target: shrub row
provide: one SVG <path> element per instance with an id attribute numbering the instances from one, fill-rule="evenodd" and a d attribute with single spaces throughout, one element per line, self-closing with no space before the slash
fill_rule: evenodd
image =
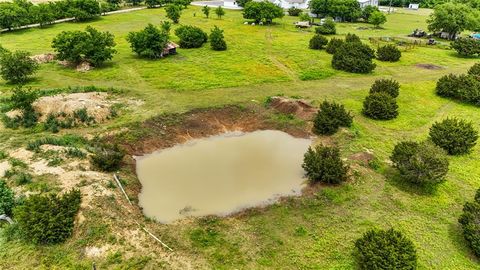
<path id="1" fill-rule="evenodd" d="M 450 98 L 464 102 L 473 104 L 480 107 L 480 65 L 478 63 L 471 67 L 467 74 L 457 75 L 452 74 L 446 75 L 440 78 L 437 82 L 436 89 L 436 93 L 440 96 Z"/>

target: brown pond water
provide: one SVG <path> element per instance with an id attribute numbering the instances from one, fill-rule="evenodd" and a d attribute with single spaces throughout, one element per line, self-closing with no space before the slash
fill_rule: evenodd
<path id="1" fill-rule="evenodd" d="M 295 138 L 285 132 L 268 130 L 249 133 L 228 133 L 218 136 L 195 140 L 190 142 L 137 158 L 137 175 L 142 185 L 142 189 L 139 195 L 139 203 L 143 208 L 144 214 L 163 223 L 168 223 L 187 216 L 226 215 L 250 207 L 272 203 L 281 196 L 296 195 L 300 193 L 305 181 L 304 176 L 304 171 L 301 166 L 304 154 L 311 142 L 310 140 Z"/>

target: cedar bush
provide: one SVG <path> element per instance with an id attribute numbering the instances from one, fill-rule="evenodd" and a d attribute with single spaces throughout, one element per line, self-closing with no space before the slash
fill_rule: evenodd
<path id="1" fill-rule="evenodd" d="M 347 33 L 347 34 L 345 38 L 345 42 L 361 42 L 360 38 L 355 34 Z"/>
<path id="2" fill-rule="evenodd" d="M 475 105 L 480 106 L 480 82 L 477 78 L 479 77 L 468 75 L 456 75 L 450 74 L 442 77 L 437 81 L 436 92 L 439 96 L 451 98 L 464 102 L 470 103 Z"/>
<path id="3" fill-rule="evenodd" d="M 315 34 L 310 40 L 309 44 L 309 48 L 312 49 L 320 50 L 323 49 L 328 42 L 327 37 L 326 39 L 323 35 L 317 34 Z"/>
<path id="4" fill-rule="evenodd" d="M 477 80 L 480 80 L 480 63 L 475 63 L 468 71 L 468 75 L 474 76 Z"/>
<path id="5" fill-rule="evenodd" d="M 304 161 L 302 165 L 310 182 L 314 183 L 318 182 L 332 184 L 338 184 L 347 180 L 348 166 L 344 164 L 340 157 L 340 153 L 338 147 L 333 147 L 318 145 L 313 150 L 310 146 L 304 156 Z"/>
<path id="6" fill-rule="evenodd" d="M 463 208 L 463 212 L 459 219 L 459 223 L 460 223 L 463 231 L 463 235 L 466 240 L 476 256 L 480 257 L 480 222 L 478 222 L 480 219 L 480 189 L 478 189 L 472 202 L 466 202 Z"/>
<path id="7" fill-rule="evenodd" d="M 302 12 L 302 10 L 298 8 L 294 7 L 292 7 L 287 10 L 289 16 L 299 16 Z"/>
<path id="8" fill-rule="evenodd" d="M 335 35 L 336 33 L 336 27 L 335 23 L 332 19 L 328 18 L 329 19 L 326 19 L 324 23 L 316 28 L 315 31 L 317 34 L 328 35 Z"/>
<path id="9" fill-rule="evenodd" d="M 372 229 L 368 231 L 360 238 L 355 243 L 355 255 L 360 269 L 371 270 L 391 269 L 400 270 L 411 270 L 417 268 L 417 258 L 416 249 L 412 241 L 407 238 L 399 231 L 393 229 L 383 230 Z"/>
<path id="10" fill-rule="evenodd" d="M 326 47 L 326 52 L 330 54 L 334 54 L 338 48 L 342 46 L 345 42 L 344 40 L 337 38 L 331 38 L 328 43 Z"/>
<path id="11" fill-rule="evenodd" d="M 395 62 L 399 61 L 401 57 L 401 53 L 399 49 L 394 45 L 389 44 L 391 45 L 387 45 L 379 47 L 377 51 L 377 59 L 382 61 Z"/>
<path id="12" fill-rule="evenodd" d="M 374 51 L 367 45 L 363 44 L 359 42 L 346 42 L 338 48 L 335 52 L 332 59 L 332 65 L 334 69 L 341 70 L 354 73 L 368 73 L 375 69 L 376 65 L 371 61 L 375 56 Z"/>
<path id="13" fill-rule="evenodd" d="M 476 144 L 478 137 L 478 131 L 474 129 L 474 128 L 471 122 L 468 122 L 462 119 L 454 118 L 448 118 L 440 122 L 435 122 L 430 129 L 429 135 L 432 142 L 442 148 L 446 151 L 451 155 L 457 155 L 462 154 L 469 153 Z"/>
<path id="14" fill-rule="evenodd" d="M 8 187 L 5 181 L 1 180 L 0 181 L 0 215 L 5 214 L 9 216 L 12 214 L 12 211 L 15 204 L 15 200 L 13 191 Z"/>
<path id="15" fill-rule="evenodd" d="M 396 80 L 390 79 L 377 79 L 371 87 L 369 93 L 371 94 L 381 92 L 386 93 L 395 98 L 398 97 L 400 85 L 399 84 Z"/>
<path id="16" fill-rule="evenodd" d="M 218 51 L 223 51 L 227 49 L 227 45 L 224 39 L 223 30 L 222 30 L 216 26 L 211 30 L 210 39 L 211 49 Z"/>
<path id="17" fill-rule="evenodd" d="M 429 142 L 424 142 L 420 143 L 409 141 L 405 141 L 397 144 L 394 149 L 390 158 L 394 165 L 400 173 L 402 180 L 423 186 L 432 186 L 437 184 L 443 182 L 448 171 L 449 162 L 445 153 L 441 148 Z"/>
<path id="18" fill-rule="evenodd" d="M 114 171 L 120 168 L 121 163 L 125 154 L 123 150 L 117 145 L 108 145 L 98 145 L 95 150 L 90 160 L 92 165 L 99 169 L 103 171 Z"/>
<path id="19" fill-rule="evenodd" d="M 386 93 L 382 92 L 376 92 L 378 93 L 373 93 L 366 97 L 363 103 L 363 108 L 362 113 L 366 116 L 373 119 L 380 120 L 388 120 L 396 118 L 398 115 L 398 106 L 395 98 Z"/>
<path id="20" fill-rule="evenodd" d="M 72 190 L 62 195 L 39 195 L 37 194 L 29 196 L 23 203 L 14 209 L 14 216 L 17 222 L 22 235 L 25 240 L 37 244 L 53 244 L 63 242 L 70 237 L 73 231 L 75 217 L 80 207 L 81 198 L 81 194 L 79 190 Z"/>
<path id="21" fill-rule="evenodd" d="M 195 26 L 190 26 L 186 25 L 180 27 L 175 30 L 175 35 L 177 35 L 180 39 L 179 44 L 181 48 L 198 48 L 202 46 L 203 44 L 207 42 L 208 36 L 203 30 Z"/>
<path id="22" fill-rule="evenodd" d="M 351 127 L 353 118 L 350 113 L 346 111 L 343 105 L 333 102 L 323 101 L 319 108 L 319 110 L 315 117 L 314 122 L 313 130 L 315 134 L 329 135 L 333 134 L 337 131 L 339 127 Z"/>
<path id="23" fill-rule="evenodd" d="M 456 50 L 459 55 L 466 57 L 468 57 L 480 55 L 480 40 L 475 39 L 471 38 L 466 38 L 460 37 L 451 43 L 451 47 L 455 50 Z"/>

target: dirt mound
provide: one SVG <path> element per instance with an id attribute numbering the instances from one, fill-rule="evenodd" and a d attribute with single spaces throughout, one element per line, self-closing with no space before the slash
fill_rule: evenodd
<path id="1" fill-rule="evenodd" d="M 303 100 L 290 99 L 282 97 L 272 97 L 270 101 L 270 106 L 276 110 L 282 113 L 288 114 L 292 114 L 301 119 L 306 120 L 311 120 L 314 116 L 318 110 L 308 103 L 307 101 Z"/>
<path id="2" fill-rule="evenodd" d="M 100 92 L 90 92 L 86 93 L 82 93 L 64 94 L 52 96 L 42 97 L 35 101 L 33 105 L 35 111 L 41 114 L 39 121 L 45 121 L 49 114 L 59 115 L 60 114 L 73 115 L 75 111 L 82 109 L 86 109 L 89 116 L 94 118 L 97 123 L 100 122 L 105 121 L 111 113 L 111 107 L 113 104 L 111 101 L 107 100 L 108 94 Z"/>
<path id="3" fill-rule="evenodd" d="M 361 152 L 353 154 L 348 158 L 351 160 L 358 161 L 361 165 L 368 166 L 369 164 L 375 157 L 372 153 L 367 151 L 368 152 Z"/>
<path id="4" fill-rule="evenodd" d="M 42 54 L 31 56 L 30 58 L 35 61 L 39 64 L 47 63 L 52 62 L 55 58 L 55 54 L 51 53 L 45 53 L 47 54 Z"/>
<path id="5" fill-rule="evenodd" d="M 439 70 L 443 69 L 443 67 L 432 64 L 416 64 L 415 66 L 419 68 L 421 68 L 431 70 Z"/>

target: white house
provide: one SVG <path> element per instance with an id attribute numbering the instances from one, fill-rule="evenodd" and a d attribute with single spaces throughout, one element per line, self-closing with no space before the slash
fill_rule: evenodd
<path id="1" fill-rule="evenodd" d="M 285 9 L 290 9 L 288 8 L 295 7 L 301 9 L 308 9 L 309 1 L 311 0 L 268 0 L 271 2 Z M 360 2 L 360 7 L 363 8 L 370 5 L 373 6 L 378 6 L 378 0 L 358 0 L 359 4 Z M 224 2 L 223 6 L 227 8 L 239 8 L 238 4 L 237 4 L 236 0 L 224 0 Z M 256 1 L 264 1 L 262 0 L 253 0 Z"/>

